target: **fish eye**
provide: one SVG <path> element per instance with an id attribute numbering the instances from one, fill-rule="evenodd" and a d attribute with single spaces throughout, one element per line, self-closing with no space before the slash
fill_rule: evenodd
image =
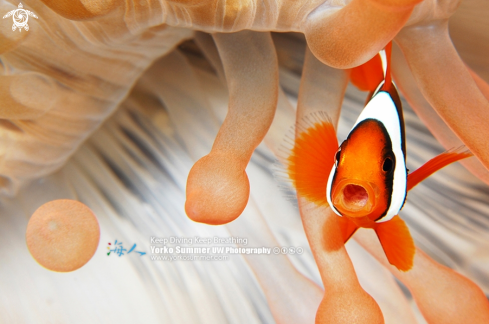
<path id="1" fill-rule="evenodd" d="M 338 166 L 339 161 L 341 157 L 341 148 L 338 148 L 340 149 L 336 152 L 335 157 L 335 165 Z"/>
<path id="2" fill-rule="evenodd" d="M 393 162 L 391 158 L 389 157 L 387 157 L 384 161 L 383 166 L 382 168 L 384 172 L 388 172 L 392 171 L 393 167 Z"/>

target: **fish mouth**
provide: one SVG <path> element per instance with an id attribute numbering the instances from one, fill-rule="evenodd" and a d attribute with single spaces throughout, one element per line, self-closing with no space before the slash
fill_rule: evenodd
<path id="1" fill-rule="evenodd" d="M 375 206 L 376 188 L 375 184 L 365 181 L 360 180 L 344 179 L 339 182 L 334 191 L 332 201 L 336 209 L 343 215 L 353 217 L 362 217 L 367 215 L 372 212 L 374 206 Z"/>
<path id="2" fill-rule="evenodd" d="M 368 194 L 366 190 L 361 186 L 360 186 L 353 184 L 349 184 L 344 187 L 343 192 L 343 197 L 345 204 L 346 204 L 355 208 L 357 207 L 361 209 L 367 205 L 368 199 Z"/>

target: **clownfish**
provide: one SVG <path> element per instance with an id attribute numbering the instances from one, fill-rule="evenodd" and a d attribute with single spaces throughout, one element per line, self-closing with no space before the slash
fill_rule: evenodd
<path id="1" fill-rule="evenodd" d="M 406 152 L 405 129 L 401 101 L 390 75 L 391 42 L 386 48 L 370 61 L 352 71 L 352 82 L 363 90 L 371 90 L 369 100 L 345 140 L 339 146 L 334 127 L 328 119 L 319 121 L 297 135 L 291 154 L 288 159 L 288 173 L 299 195 L 319 205 L 327 205 L 339 216 L 338 221 L 345 244 L 359 227 L 374 229 L 377 235 L 389 262 L 403 272 L 412 268 L 416 248 L 407 226 L 398 215 L 406 200 L 407 192 L 417 184 L 438 170 L 451 163 L 472 156 L 464 147 L 454 150 L 444 152 L 426 163 L 414 172 L 408 174 L 406 166 Z M 374 89 L 369 72 L 373 72 L 374 78 L 381 78 Z"/>

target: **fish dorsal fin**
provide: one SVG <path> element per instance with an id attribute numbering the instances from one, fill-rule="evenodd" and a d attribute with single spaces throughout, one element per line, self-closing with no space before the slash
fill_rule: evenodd
<path id="1" fill-rule="evenodd" d="M 408 227 L 402 219 L 397 215 L 388 222 L 380 223 L 376 226 L 375 231 L 378 237 L 389 262 L 391 264 L 401 271 L 407 271 L 412 268 L 416 249 Z"/>
<path id="2" fill-rule="evenodd" d="M 379 54 L 382 62 L 382 66 L 384 78 L 384 82 L 382 88 L 380 89 L 388 92 L 392 85 L 391 68 L 391 58 L 392 46 L 392 42 L 389 42 L 385 48 L 384 50 L 380 51 L 380 53 Z"/>
<path id="3" fill-rule="evenodd" d="M 379 90 L 379 85 L 384 82 L 386 88 L 390 86 L 391 82 L 390 69 L 390 62 L 392 42 L 389 42 L 384 49 L 377 54 L 370 60 L 359 66 L 351 69 L 350 78 L 351 82 L 359 89 L 362 91 L 368 91 L 373 94 Z M 387 79 L 387 83 L 383 81 Z"/>
<path id="4" fill-rule="evenodd" d="M 361 65 L 352 69 L 351 68 L 350 79 L 352 84 L 362 91 L 367 91 L 372 92 L 376 90 L 378 85 L 382 82 L 384 78 L 384 74 L 382 70 L 382 62 L 378 53 L 372 59 Z"/>
<path id="5" fill-rule="evenodd" d="M 381 58 L 384 75 L 384 79 L 383 83 L 379 86 L 377 91 L 375 91 L 372 97 L 379 91 L 383 91 L 388 92 L 395 104 L 399 116 L 401 128 L 401 132 L 402 148 L 406 158 L 406 153 L 405 128 L 402 107 L 401 101 L 396 87 L 392 79 L 391 70 L 391 61 L 392 45 L 392 41 L 387 44 L 387 46 L 379 54 Z"/>

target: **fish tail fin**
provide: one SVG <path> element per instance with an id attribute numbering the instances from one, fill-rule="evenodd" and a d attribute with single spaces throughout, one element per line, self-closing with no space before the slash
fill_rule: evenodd
<path id="1" fill-rule="evenodd" d="M 338 219 L 338 223 L 340 227 L 340 230 L 342 234 L 344 243 L 346 243 L 353 235 L 358 229 L 359 227 L 346 217 L 337 217 Z"/>
<path id="2" fill-rule="evenodd" d="M 310 201 L 322 206 L 328 206 L 326 195 L 326 189 L 329 176 L 334 163 L 334 157 L 339 147 L 335 129 L 331 121 L 325 113 L 317 113 L 306 117 L 305 124 L 297 125 L 297 135 L 294 141 L 294 145 L 287 159 L 287 173 L 297 191 L 298 196 L 303 197 Z"/>
<path id="3" fill-rule="evenodd" d="M 448 165 L 452 163 L 472 156 L 473 155 L 464 145 L 456 149 L 446 151 L 428 161 L 419 168 L 408 175 L 407 184 L 407 191 L 411 190 L 415 186 L 437 171 Z"/>
<path id="4" fill-rule="evenodd" d="M 378 237 L 389 262 L 391 264 L 401 271 L 407 271 L 411 269 L 413 265 L 415 252 L 416 251 L 414 243 L 407 226 L 403 220 L 397 215 L 395 217 L 388 221 L 380 223 L 376 226 L 375 231 Z"/>

